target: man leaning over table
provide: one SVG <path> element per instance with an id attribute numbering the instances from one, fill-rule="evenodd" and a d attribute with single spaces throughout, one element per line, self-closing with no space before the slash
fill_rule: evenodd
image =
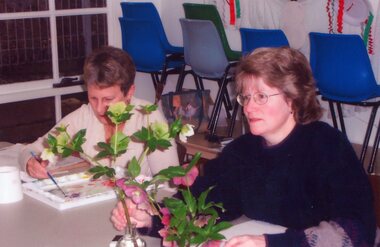
<path id="1" fill-rule="evenodd" d="M 84 80 L 87 87 L 89 104 L 85 104 L 62 119 L 53 129 L 58 126 L 67 125 L 67 131 L 71 137 L 81 129 L 86 129 L 86 141 L 82 146 L 85 153 L 93 157 L 99 152 L 95 149 L 98 142 L 104 142 L 110 139 L 113 134 L 114 126 L 106 116 L 106 112 L 110 104 L 123 101 L 127 104 L 131 104 L 135 106 L 132 117 L 126 123 L 120 126 L 124 134 L 130 136 L 147 124 L 147 116 L 137 110 L 140 105 L 146 105 L 152 103 L 134 97 L 135 87 L 134 83 L 136 71 L 135 66 L 130 56 L 124 51 L 118 48 L 106 46 L 92 52 L 86 59 L 84 66 Z M 46 134 L 27 146 L 23 149 L 19 158 L 20 166 L 24 168 L 30 176 L 37 178 L 47 178 L 47 161 L 40 162 L 31 156 L 31 151 L 39 155 L 46 146 L 47 134 Z M 156 150 L 147 157 L 142 164 L 141 174 L 150 176 L 169 166 L 174 166 L 179 164 L 175 141 L 172 141 L 172 146 L 164 151 Z M 143 143 L 130 142 L 127 152 L 121 155 L 115 162 L 117 175 L 124 175 L 124 168 L 130 159 L 135 156 L 138 157 L 143 151 Z M 161 111 L 154 111 L 149 117 L 150 122 L 167 122 Z M 106 158 L 99 161 L 104 165 L 110 165 L 111 161 Z"/>
<path id="2" fill-rule="evenodd" d="M 226 210 L 220 217 L 225 220 L 232 220 L 244 215 L 252 219 L 287 227 L 286 233 L 276 234 L 252 235 L 236 236 L 226 242 L 225 247 L 246 246 L 373 246 L 376 226 L 371 188 L 366 174 L 346 136 L 336 129 L 319 120 L 322 114 L 322 110 L 316 96 L 315 84 L 308 61 L 300 52 L 291 48 L 260 48 L 242 59 L 237 69 L 236 80 L 239 103 L 244 107 L 244 112 L 249 124 L 250 132 L 238 138 L 225 147 L 219 157 L 208 162 L 204 167 L 205 175 L 197 179 L 191 188 L 196 195 L 212 185 L 216 185 L 208 196 L 209 201 L 222 202 Z M 157 234 L 157 230 L 161 228 L 159 219 L 150 217 L 145 211 L 135 209 L 135 205 L 129 203 L 130 214 L 139 227 L 147 227 L 152 234 Z M 120 204 L 112 212 L 111 220 L 119 231 L 125 227 L 124 211 Z"/>

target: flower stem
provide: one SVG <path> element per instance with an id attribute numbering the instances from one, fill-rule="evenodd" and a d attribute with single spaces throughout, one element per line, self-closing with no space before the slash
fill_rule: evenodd
<path id="1" fill-rule="evenodd" d="M 149 147 L 146 147 L 144 151 L 140 156 L 138 162 L 138 163 L 141 167 L 141 164 L 143 160 L 147 154 L 149 150 Z"/>
<path id="2" fill-rule="evenodd" d="M 128 208 L 125 201 L 126 198 L 124 193 L 121 189 L 117 188 L 117 193 L 118 197 L 122 204 L 124 209 L 125 216 L 127 223 L 128 227 L 130 228 L 132 227 L 132 223 L 131 222 L 129 213 Z M 134 246 L 137 247 L 139 247 L 138 246 L 137 242 L 135 238 L 132 238 Z"/>
<path id="3" fill-rule="evenodd" d="M 114 162 L 116 159 L 115 155 L 118 153 L 117 147 L 118 139 L 118 133 L 117 135 L 118 129 L 118 124 L 115 125 L 115 130 L 114 134 L 115 138 L 114 147 L 113 146 L 114 154 L 112 156 L 112 161 Z"/>

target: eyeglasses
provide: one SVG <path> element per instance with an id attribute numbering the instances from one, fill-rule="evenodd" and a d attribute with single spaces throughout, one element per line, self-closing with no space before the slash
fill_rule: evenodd
<path id="1" fill-rule="evenodd" d="M 273 95 L 268 95 L 264 93 L 260 92 L 256 93 L 252 94 L 254 95 L 247 94 L 249 95 L 245 95 L 239 94 L 237 95 L 237 99 L 238 103 L 242 106 L 246 106 L 249 102 L 252 97 L 254 101 L 254 102 L 259 105 L 263 105 L 267 103 L 268 99 L 273 96 L 279 95 L 282 93 L 271 94 Z"/>

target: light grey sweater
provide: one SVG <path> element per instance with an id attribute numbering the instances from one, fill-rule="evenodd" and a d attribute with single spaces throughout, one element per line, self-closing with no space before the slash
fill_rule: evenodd
<path id="1" fill-rule="evenodd" d="M 71 137 L 77 133 L 80 129 L 87 129 L 85 137 L 86 141 L 82 146 L 85 153 L 93 158 L 98 152 L 95 145 L 99 142 L 105 142 L 105 134 L 104 125 L 99 121 L 90 105 L 85 104 L 62 119 L 52 130 L 57 126 L 68 125 L 67 130 Z M 141 165 L 141 175 L 150 176 L 157 173 L 161 170 L 170 166 L 175 166 L 179 164 L 176 145 L 172 140 L 172 146 L 166 150 L 157 150 L 147 156 Z M 141 105 L 151 104 L 149 102 L 133 97 L 130 103 L 135 106 L 132 117 L 125 124 L 123 131 L 125 135 L 130 136 L 134 133 L 142 128 L 142 126 L 147 126 L 147 116 L 138 111 Z M 115 164 L 118 175 L 122 175 L 125 167 L 134 155 L 138 159 L 143 150 L 143 144 L 131 141 L 128 147 L 127 152 L 118 157 Z M 24 147 L 19 157 L 20 168 L 25 170 L 27 161 L 31 158 L 31 151 L 40 154 L 47 145 L 47 133 L 34 142 Z M 164 115 L 158 110 L 149 115 L 150 124 L 156 121 L 162 122 L 166 122 Z M 109 159 L 102 159 L 99 163 L 109 166 L 111 163 Z"/>

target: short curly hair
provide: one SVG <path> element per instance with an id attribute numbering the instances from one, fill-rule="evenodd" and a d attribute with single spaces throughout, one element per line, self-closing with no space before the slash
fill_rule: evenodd
<path id="1" fill-rule="evenodd" d="M 122 92 L 126 94 L 134 83 L 136 71 L 136 69 L 133 61 L 129 54 L 121 49 L 115 47 L 109 46 L 104 46 L 94 51 L 86 58 L 84 66 L 84 73 L 83 77 L 86 85 L 96 85 L 102 88 L 109 87 L 115 85 L 119 85 Z"/>
<path id="2" fill-rule="evenodd" d="M 320 119 L 322 115 L 322 109 L 316 95 L 316 88 L 315 83 L 309 63 L 305 56 L 300 52 L 294 49 L 287 47 L 281 47 L 279 48 L 259 48 L 242 58 L 237 68 L 235 80 L 236 84 L 237 93 L 241 93 L 246 86 L 250 84 L 252 78 L 262 78 L 267 85 L 278 89 L 284 94 L 285 98 L 292 102 L 292 109 L 294 113 L 295 121 L 300 124 L 306 124 Z"/>

